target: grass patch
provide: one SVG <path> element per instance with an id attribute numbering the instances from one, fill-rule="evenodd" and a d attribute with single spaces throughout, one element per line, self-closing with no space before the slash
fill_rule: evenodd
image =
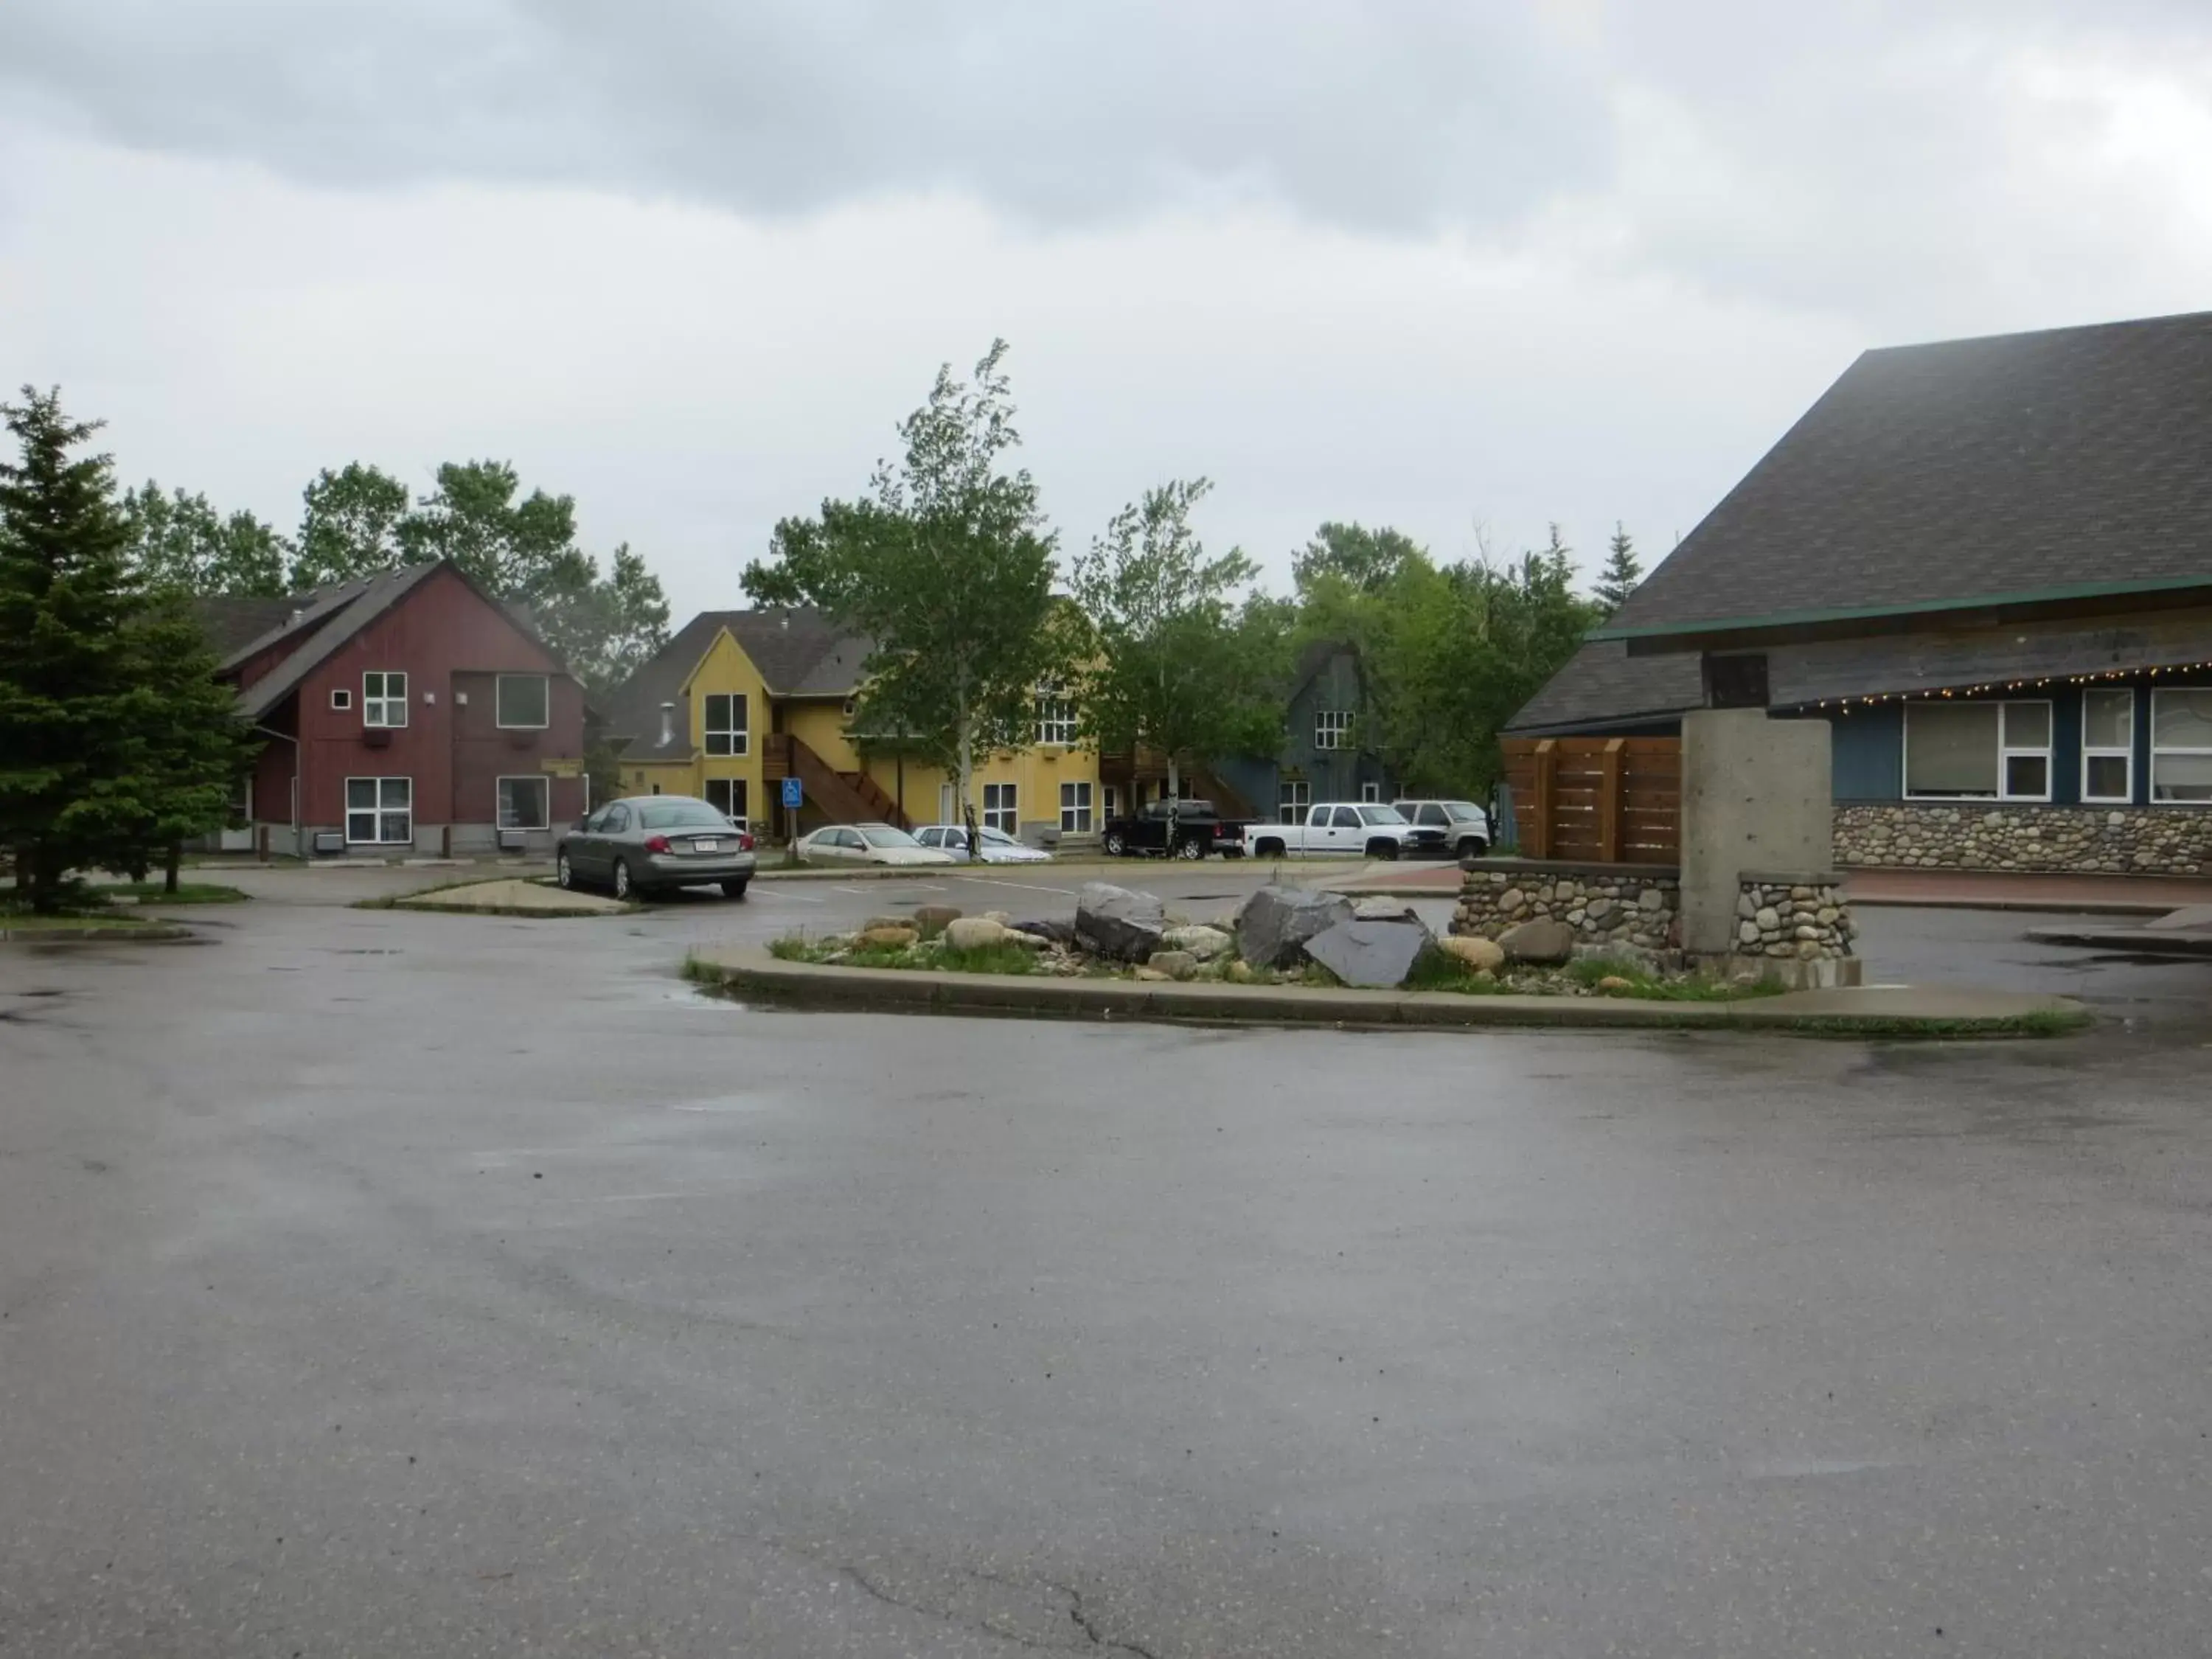
<path id="1" fill-rule="evenodd" d="M 246 902 L 251 896 L 240 890 L 222 884 L 180 882 L 174 892 L 167 891 L 160 881 L 145 881 L 105 886 L 94 890 L 103 897 L 129 896 L 141 902 L 173 905 Z"/>
<path id="2" fill-rule="evenodd" d="M 1726 1002 L 1782 994 L 1788 988 L 1767 979 L 1744 984 L 1701 975 L 1667 979 L 1636 965 L 1601 959 L 1582 959 L 1566 964 L 1563 975 L 1576 984 L 1600 994 L 1652 1000 L 1685 1002 Z M 1604 986 L 1607 980 L 1626 981 L 1626 985 Z"/>
<path id="3" fill-rule="evenodd" d="M 824 964 L 834 959 L 836 966 L 904 970 L 929 970 L 992 975 L 1029 975 L 1037 971 L 1037 951 L 1009 943 L 962 950 L 933 939 L 906 946 L 872 947 L 855 945 L 841 948 L 828 939 L 790 934 L 770 942 L 767 949 L 779 960 Z"/>

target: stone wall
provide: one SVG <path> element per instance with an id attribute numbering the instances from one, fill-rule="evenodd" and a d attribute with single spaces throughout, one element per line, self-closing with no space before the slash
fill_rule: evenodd
<path id="1" fill-rule="evenodd" d="M 1468 865 L 1450 932 L 1494 939 L 1519 923 L 1542 919 L 1559 920 L 1573 929 L 1578 947 L 1623 944 L 1655 953 L 1679 949 L 1680 880 L 1674 867 L 1516 860 L 1497 865 L 1478 860 Z"/>
<path id="2" fill-rule="evenodd" d="M 1834 857 L 1838 866 L 1957 869 L 2085 873 L 2184 875 L 2212 873 L 2212 808 L 1952 805 L 1887 803 L 1838 806 L 1834 813 Z"/>
<path id="3" fill-rule="evenodd" d="M 1735 951 L 1737 956 L 1811 962 L 1847 957 L 1855 955 L 1856 927 L 1841 885 L 1834 877 L 1746 872 L 1740 878 Z"/>

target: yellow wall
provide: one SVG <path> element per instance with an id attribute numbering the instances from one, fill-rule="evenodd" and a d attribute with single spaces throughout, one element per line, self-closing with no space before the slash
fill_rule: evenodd
<path id="1" fill-rule="evenodd" d="M 762 771 L 763 739 L 775 726 L 765 684 L 758 671 L 726 631 L 720 631 L 684 686 L 690 697 L 691 758 L 620 763 L 624 793 L 650 793 L 656 783 L 663 793 L 704 796 L 708 779 L 744 780 L 748 817 L 781 823 L 773 793 Z M 1089 782 L 1094 836 L 1103 823 L 1103 799 L 1096 751 L 1087 747 L 1032 747 L 987 757 L 976 766 L 975 808 L 981 820 L 983 784 L 1014 783 L 1018 824 L 1060 823 L 1060 784 Z M 781 702 L 781 727 L 812 750 L 834 770 L 856 773 L 865 766 L 848 734 L 842 699 L 785 700 Z M 741 757 L 708 757 L 704 754 L 705 698 L 726 693 L 744 694 L 748 701 L 748 753 Z M 904 811 L 916 825 L 938 820 L 942 771 L 909 761 L 904 769 Z M 891 757 L 875 757 L 864 769 L 890 796 L 899 795 L 898 763 Z M 808 828 L 819 817 L 809 812 Z"/>

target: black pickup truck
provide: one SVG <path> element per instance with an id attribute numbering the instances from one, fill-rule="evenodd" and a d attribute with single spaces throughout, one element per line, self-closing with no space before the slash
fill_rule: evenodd
<path id="1" fill-rule="evenodd" d="M 1226 857 L 1243 856 L 1244 823 L 1221 818 L 1210 800 L 1186 799 L 1177 801 L 1164 799 L 1150 803 L 1134 814 L 1107 821 L 1102 835 L 1102 848 L 1110 856 L 1158 854 L 1196 860 L 1217 852 Z"/>

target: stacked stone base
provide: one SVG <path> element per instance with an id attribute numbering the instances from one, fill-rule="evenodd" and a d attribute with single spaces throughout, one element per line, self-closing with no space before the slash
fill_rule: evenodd
<path id="1" fill-rule="evenodd" d="M 1674 867 L 1500 860 L 1468 864 L 1450 933 L 1498 939 L 1529 921 L 1557 921 L 1571 930 L 1576 957 L 1626 957 L 1665 972 L 1697 965 L 1728 976 L 1764 979 L 1805 988 L 1860 983 L 1855 926 L 1842 884 L 1832 872 L 1747 872 L 1741 878 L 1733 949 L 1718 957 L 1691 957 L 1682 949 L 1680 874 Z"/>
<path id="2" fill-rule="evenodd" d="M 1886 803 L 1839 805 L 1833 813 L 1834 855 L 1838 866 L 1951 869 L 2049 873 L 2188 875 L 2212 872 L 2212 810 L 2198 807 L 2118 807 Z"/>

